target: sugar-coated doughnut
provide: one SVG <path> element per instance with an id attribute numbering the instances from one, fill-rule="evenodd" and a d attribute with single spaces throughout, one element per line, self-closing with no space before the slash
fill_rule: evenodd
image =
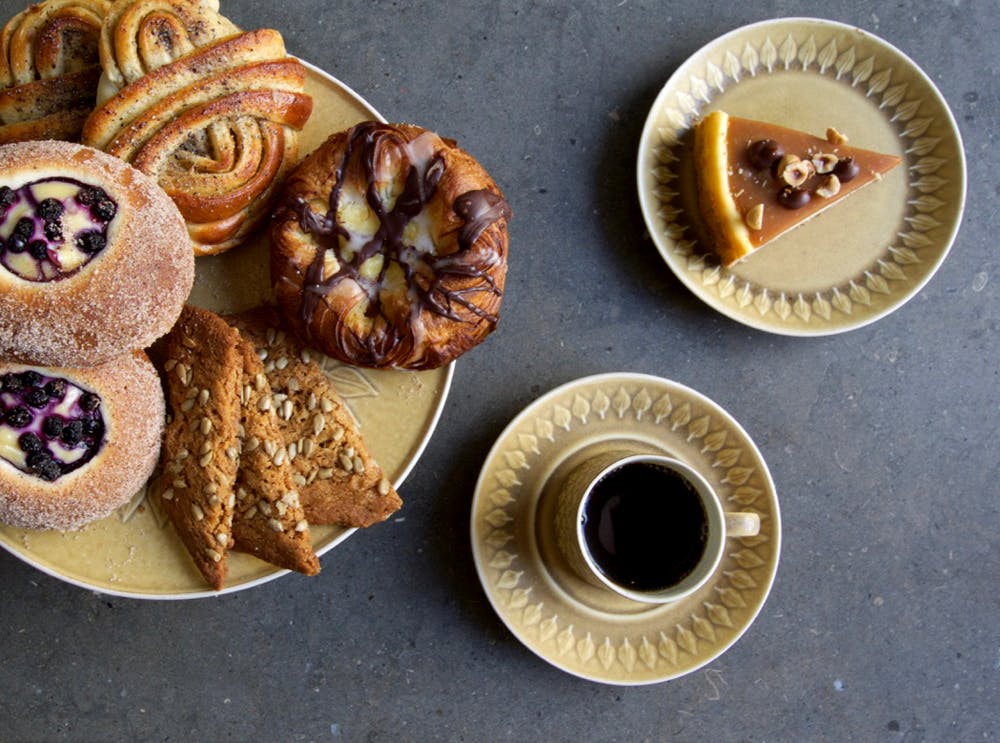
<path id="1" fill-rule="evenodd" d="M 445 365 L 482 341 L 496 326 L 505 281 L 510 210 L 498 187 L 476 160 L 451 141 L 417 126 L 370 121 L 330 137 L 291 174 L 282 193 L 272 225 L 271 273 L 277 301 L 286 322 L 304 342 L 342 361 L 362 366 L 428 369 Z"/>
<path id="2" fill-rule="evenodd" d="M 0 362 L 0 521 L 21 528 L 71 530 L 105 516 L 128 501 L 150 477 L 158 458 L 165 414 L 164 396 L 156 370 L 142 351 L 134 351 L 97 366 L 70 368 L 27 366 Z"/>
<path id="3" fill-rule="evenodd" d="M 183 219 L 171 199 L 154 181 L 118 159 L 79 144 L 54 141 L 35 141 L 0 146 L 0 359 L 56 366 L 86 366 L 100 363 L 131 350 L 148 346 L 171 328 L 192 288 L 195 264 Z"/>

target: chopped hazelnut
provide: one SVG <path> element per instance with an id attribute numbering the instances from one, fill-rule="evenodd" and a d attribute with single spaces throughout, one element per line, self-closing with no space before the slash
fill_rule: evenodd
<path id="1" fill-rule="evenodd" d="M 815 167 L 817 173 L 824 174 L 832 172 L 839 161 L 838 155 L 830 153 L 818 153 L 812 157 L 812 162 Z"/>
<path id="2" fill-rule="evenodd" d="M 748 228 L 756 231 L 762 228 L 763 222 L 764 204 L 760 203 L 750 209 L 744 216 L 744 220 Z"/>
<path id="3" fill-rule="evenodd" d="M 816 190 L 817 195 L 826 198 L 834 196 L 839 193 L 841 185 L 840 181 L 836 175 L 831 173 L 824 176 Z"/>
<path id="4" fill-rule="evenodd" d="M 797 160 L 786 165 L 779 172 L 781 178 L 786 184 L 795 188 L 799 187 L 805 184 L 807 180 L 815 174 L 816 170 L 812 162 L 807 160 Z"/>
<path id="5" fill-rule="evenodd" d="M 848 143 L 848 137 L 832 127 L 826 129 L 826 138 L 828 142 L 834 145 L 842 145 Z"/>

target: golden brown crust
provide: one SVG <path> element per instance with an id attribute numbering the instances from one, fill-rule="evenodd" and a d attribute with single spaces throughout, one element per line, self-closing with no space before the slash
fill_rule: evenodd
<path id="1" fill-rule="evenodd" d="M 729 154 L 726 144 L 728 125 L 728 114 L 715 110 L 700 120 L 695 128 L 694 139 L 694 158 L 697 177 L 697 199 L 700 215 L 711 245 L 725 266 L 730 266 L 754 250 L 746 228 L 731 196 L 728 179 L 729 167 Z"/>
<path id="2" fill-rule="evenodd" d="M 185 226 L 174 204 L 154 182 L 123 162 L 91 148 L 65 142 L 43 141 L 0 146 L 0 184 L 14 188 L 47 177 L 71 178 L 103 188 L 117 204 L 117 213 L 109 225 L 107 246 L 78 272 L 55 282 L 26 281 L 0 265 L 0 357 L 30 363 L 64 366 L 95 365 L 136 348 L 145 348 L 169 330 L 177 318 L 194 282 L 194 260 L 187 246 Z"/>
<path id="3" fill-rule="evenodd" d="M 311 544 L 309 527 L 294 483 L 292 465 L 287 459 L 275 460 L 260 442 L 278 442 L 281 438 L 275 420 L 272 392 L 254 346 L 246 340 L 241 340 L 240 348 L 243 364 L 240 399 L 241 403 L 243 434 L 239 469 L 236 484 L 236 502 L 233 520 L 234 549 L 248 553 L 277 566 L 310 575 L 319 574 L 320 564 Z M 251 446 L 246 446 L 246 441 L 257 442 Z"/>
<path id="4" fill-rule="evenodd" d="M 274 419 L 281 437 L 276 447 L 268 447 L 266 442 L 246 440 L 244 450 L 258 446 L 268 449 L 272 459 L 291 462 L 296 486 L 308 520 L 312 524 L 335 524 L 352 527 L 364 527 L 384 520 L 401 507 L 402 502 L 392 485 L 370 453 L 352 416 L 328 377 L 318 365 L 318 354 L 300 344 L 282 330 L 278 315 L 269 308 L 259 308 L 228 319 L 258 350 L 263 359 L 266 380 L 272 392 L 272 407 L 276 412 Z"/>
<path id="5" fill-rule="evenodd" d="M 83 123 L 94 106 L 100 71 L 98 48 L 101 24 L 110 6 L 106 0 L 45 0 L 27 8 L 10 19 L 0 33 L 0 83 L 5 89 L 0 92 L 0 144 L 41 139 L 78 140 Z"/>
<path id="6" fill-rule="evenodd" d="M 496 326 L 505 281 L 510 210 L 493 180 L 472 157 L 452 142 L 414 125 L 367 122 L 330 137 L 289 176 L 272 223 L 271 271 L 278 305 L 287 323 L 306 343 L 344 362 L 363 366 L 427 369 L 447 364 L 482 341 Z"/>
<path id="7" fill-rule="evenodd" d="M 196 565 L 208 583 L 217 590 L 221 588 L 226 572 L 225 554 L 232 541 L 232 523 L 235 500 L 234 486 L 239 460 L 240 401 L 239 396 L 242 368 L 239 334 L 213 313 L 187 305 L 165 343 L 165 374 L 171 419 L 167 427 L 162 459 L 162 475 L 152 487 Z"/>
<path id="8" fill-rule="evenodd" d="M 128 6 L 153 5 L 142 0 L 115 7 L 105 27 L 105 36 L 120 34 L 113 53 L 102 47 L 105 75 L 101 104 L 84 125 L 83 141 L 121 158 L 153 177 L 170 194 L 186 219 L 195 255 L 219 253 L 241 243 L 270 211 L 274 189 L 298 158 L 298 133 L 311 115 L 312 101 L 304 92 L 306 69 L 296 60 L 286 56 L 281 34 L 268 28 L 239 34 L 234 27 L 215 24 L 221 16 L 211 16 L 210 3 L 178 3 L 179 19 L 167 20 L 156 15 L 144 16 Z M 143 46 L 135 41 L 162 28 L 168 29 L 168 51 L 149 58 L 143 57 Z M 199 12 L 209 13 L 211 23 L 193 22 Z M 123 26 L 113 33 L 106 30 L 117 23 Z"/>
<path id="9" fill-rule="evenodd" d="M 85 389 L 100 394 L 106 432 L 103 446 L 88 463 L 50 483 L 22 471 L 0 456 L 0 521 L 23 528 L 70 530 L 108 515 L 138 492 L 152 473 L 159 455 L 164 418 L 164 398 L 157 373 L 143 352 L 137 351 L 116 358 L 98 366 L 79 368 L 30 367 L 0 361 L 0 375 L 33 369 L 49 376 L 63 378 Z"/>

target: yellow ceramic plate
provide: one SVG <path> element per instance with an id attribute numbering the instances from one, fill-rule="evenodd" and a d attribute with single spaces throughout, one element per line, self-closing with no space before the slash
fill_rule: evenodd
<path id="1" fill-rule="evenodd" d="M 654 683 L 682 676 L 712 661 L 739 639 L 759 612 L 771 588 L 777 568 L 781 533 L 777 497 L 766 463 L 747 433 L 721 407 L 697 392 L 675 382 L 648 375 L 615 373 L 584 378 L 557 388 L 531 404 L 509 424 L 488 455 L 476 487 L 471 516 L 473 554 L 480 579 L 495 610 L 515 636 L 544 660 L 579 677 L 610 684 L 635 685 Z M 624 445 L 644 452 L 666 454 L 690 464 L 712 484 L 730 510 L 758 512 L 762 522 L 759 536 L 729 540 L 726 554 L 707 584 L 686 599 L 667 605 L 641 604 L 594 586 L 573 574 L 555 543 L 552 493 L 555 485 L 580 459 L 608 448 L 622 449 Z"/>
<path id="2" fill-rule="evenodd" d="M 931 277 L 947 255 L 959 226 L 965 198 L 965 161 L 959 132 L 945 101 L 927 76 L 907 56 L 884 41 L 860 29 L 818 19 L 780 19 L 739 28 L 702 48 L 675 72 L 655 100 L 641 136 L 637 171 L 639 197 L 647 228 L 667 264 L 687 287 L 715 310 L 754 328 L 785 335 L 814 336 L 838 333 L 871 323 L 906 303 Z M 714 109 L 805 130 L 822 137 L 829 126 L 847 135 L 852 145 L 902 156 L 903 162 L 883 179 L 792 231 L 730 269 L 722 268 L 699 242 L 690 153 L 691 129 L 700 116 Z"/>
<path id="3" fill-rule="evenodd" d="M 0 526 L 0 545 L 46 573 L 81 586 L 109 594 L 141 598 L 191 598 L 219 594 L 207 588 L 164 515 L 140 491 L 132 502 L 107 518 L 75 532 L 39 532 Z M 421 454 L 437 422 L 449 390 L 454 365 L 428 372 L 406 372 L 361 370 L 326 359 L 321 362 L 361 424 L 365 438 L 382 467 L 398 489 Z M 221 312 L 233 312 L 255 306 L 271 295 L 266 240 L 262 237 L 222 255 L 198 259 L 192 303 Z M 363 120 L 382 117 L 349 87 L 309 64 L 307 91 L 313 96 L 315 108 L 301 138 L 301 153 L 311 152 L 331 134 Z M 231 553 L 224 593 L 248 588 L 287 573 L 245 554 Z M 356 530 L 336 527 L 313 527 L 312 532 L 316 553 L 324 554 Z M 371 528 L 391 528 L 391 523 Z"/>

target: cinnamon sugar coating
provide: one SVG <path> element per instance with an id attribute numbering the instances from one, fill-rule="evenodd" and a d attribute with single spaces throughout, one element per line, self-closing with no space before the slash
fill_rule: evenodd
<path id="1" fill-rule="evenodd" d="M 0 147 L 0 185 L 15 189 L 46 178 L 69 179 L 102 189 L 115 205 L 116 212 L 107 227 L 107 245 L 78 271 L 57 280 L 27 281 L 0 264 L 0 357 L 27 363 L 61 366 L 84 366 L 98 364 L 136 348 L 146 348 L 172 327 L 194 283 L 194 264 L 184 223 L 175 205 L 156 183 L 120 160 L 83 145 L 54 141 L 15 143 Z"/>
<path id="2" fill-rule="evenodd" d="M 159 453 L 165 413 L 163 392 L 155 369 L 143 352 L 134 351 L 97 366 L 82 368 L 36 367 L 0 362 L 0 376 L 13 372 L 18 373 L 33 369 L 44 375 L 63 379 L 99 395 L 105 429 L 103 442 L 94 457 L 84 465 L 50 482 L 17 468 L 0 456 L 0 521 L 21 528 L 71 530 L 108 515 L 138 492 L 153 472 Z"/>

